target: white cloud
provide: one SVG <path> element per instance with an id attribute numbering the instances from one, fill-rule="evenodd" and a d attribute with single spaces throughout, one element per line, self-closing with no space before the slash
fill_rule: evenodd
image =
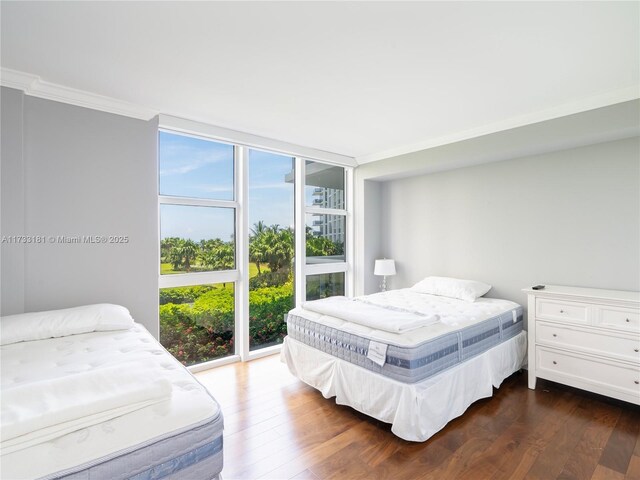
<path id="1" fill-rule="evenodd" d="M 289 190 L 293 191 L 293 184 L 291 183 L 272 183 L 270 184 L 269 184 L 250 185 L 250 190 L 273 189 L 282 189 Z"/>
<path id="2" fill-rule="evenodd" d="M 227 151 L 204 151 L 193 148 L 189 148 L 174 145 L 172 146 L 163 146 L 163 151 L 162 155 L 166 160 L 161 163 L 169 164 L 169 166 L 160 170 L 160 175 L 164 176 L 185 174 L 207 165 L 220 162 L 227 162 L 232 160 Z"/>
<path id="3" fill-rule="evenodd" d="M 234 188 L 231 186 L 217 186 L 201 184 L 199 185 L 194 185 L 189 187 L 203 192 L 215 193 L 218 192 L 228 192 L 232 190 Z"/>

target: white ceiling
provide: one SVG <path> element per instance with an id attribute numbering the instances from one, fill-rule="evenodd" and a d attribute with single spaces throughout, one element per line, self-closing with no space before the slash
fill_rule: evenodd
<path id="1" fill-rule="evenodd" d="M 639 2 L 406 2 L 180 2 L 1 2 L 1 66 L 40 76 L 43 80 L 137 104 L 159 112 L 354 157 L 363 162 L 639 97 L 640 19 Z"/>

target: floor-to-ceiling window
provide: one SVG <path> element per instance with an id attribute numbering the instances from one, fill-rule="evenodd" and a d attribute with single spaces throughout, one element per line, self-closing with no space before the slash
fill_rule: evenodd
<path id="1" fill-rule="evenodd" d="M 236 225 L 237 207 L 235 181 L 236 148 L 231 145 L 196 137 L 159 131 L 160 288 L 159 295 L 160 311 L 160 341 L 179 360 L 188 366 L 235 354 L 235 302 L 237 273 L 236 262 Z"/>
<path id="2" fill-rule="evenodd" d="M 162 129 L 159 134 L 159 172 L 160 250 L 159 269 L 160 335 L 162 344 L 185 365 L 202 364 L 211 361 L 248 359 L 276 350 L 286 334 L 285 315 L 289 310 L 305 301 L 349 293 L 350 253 L 349 168 L 212 138 Z"/>
<path id="3" fill-rule="evenodd" d="M 346 173 L 344 167 L 334 166 L 308 160 L 305 163 L 305 186 L 304 190 L 305 218 L 305 251 L 306 257 L 305 278 L 305 300 L 312 300 L 345 294 L 345 277 L 348 265 L 346 252 L 347 238 L 347 210 L 345 192 Z"/>
<path id="4" fill-rule="evenodd" d="M 294 239 L 295 234 L 294 213 L 294 182 L 291 174 L 295 169 L 295 158 L 258 150 L 250 149 L 248 157 L 248 172 L 249 262 L 249 333 L 250 350 L 255 350 L 279 344 L 286 334 L 285 314 L 294 307 L 294 271 L 293 266 L 295 250 Z"/>

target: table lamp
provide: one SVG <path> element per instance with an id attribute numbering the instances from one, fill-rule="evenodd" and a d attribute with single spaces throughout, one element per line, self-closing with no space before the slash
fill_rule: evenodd
<path id="1" fill-rule="evenodd" d="M 383 279 L 381 285 L 381 291 L 385 292 L 387 288 L 386 281 L 386 277 L 396 274 L 395 262 L 391 259 L 375 259 L 374 275 L 383 276 Z"/>

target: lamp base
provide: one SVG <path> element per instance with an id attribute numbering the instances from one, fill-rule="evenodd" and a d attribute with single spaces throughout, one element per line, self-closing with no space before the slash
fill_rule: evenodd
<path id="1" fill-rule="evenodd" d="M 383 292 L 387 291 L 386 276 L 387 275 L 384 275 L 380 287 L 381 288 L 381 292 Z"/>

